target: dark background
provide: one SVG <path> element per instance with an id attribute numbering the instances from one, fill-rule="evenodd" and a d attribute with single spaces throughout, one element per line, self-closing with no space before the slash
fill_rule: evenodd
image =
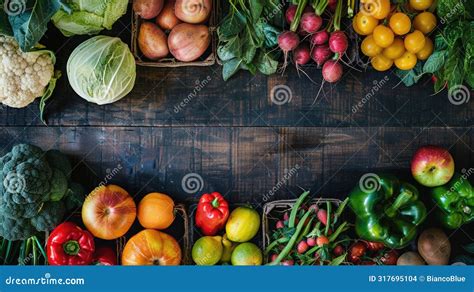
<path id="1" fill-rule="evenodd" d="M 103 181 L 120 185 L 138 198 L 151 191 L 161 191 L 169 194 L 179 202 L 192 205 L 202 192 L 219 191 L 232 203 L 249 203 L 259 206 L 266 201 L 297 197 L 303 189 L 311 189 L 314 196 L 344 198 L 358 182 L 361 175 L 373 172 L 391 172 L 410 180 L 409 163 L 414 151 L 422 145 L 431 144 L 447 147 L 455 158 L 457 172 L 473 166 L 473 142 L 474 105 L 473 101 L 457 106 L 451 104 L 446 91 L 434 96 L 429 77 L 410 88 L 405 87 L 393 73 L 359 72 L 347 68 L 343 79 L 335 85 L 325 84 L 319 98 L 313 103 L 320 87 L 321 73 L 315 68 L 307 68 L 306 73 L 313 79 L 314 83 L 291 68 L 284 73 L 269 77 L 240 72 L 226 83 L 221 79 L 221 66 L 203 67 L 165 68 L 137 67 L 137 79 L 135 87 L 128 96 L 113 104 L 102 106 L 88 103 L 77 95 L 68 84 L 65 66 L 72 49 L 89 37 L 83 36 L 65 38 L 52 25 L 42 43 L 57 54 L 57 68 L 64 72 L 47 110 L 48 126 L 43 125 L 38 116 L 38 101 L 21 110 L 2 107 L 0 111 L 0 154 L 9 151 L 13 145 L 22 142 L 36 144 L 44 149 L 57 148 L 70 156 L 76 166 L 73 177 L 90 190 Z M 114 29 L 103 34 L 117 36 L 130 45 L 130 14 L 116 22 Z M 280 105 L 271 102 L 271 88 L 282 84 L 287 85 L 293 94 L 290 102 Z M 188 173 L 195 173 L 202 177 L 203 185 L 200 191 L 189 194 L 182 189 L 182 179 Z M 191 94 L 198 83 L 208 78 L 211 79 L 184 108 L 176 113 L 173 108 Z M 387 80 L 364 105 L 353 113 L 353 108 L 383 80 Z M 276 194 L 265 197 L 274 188 Z M 292 173 L 287 180 L 284 174 Z"/>

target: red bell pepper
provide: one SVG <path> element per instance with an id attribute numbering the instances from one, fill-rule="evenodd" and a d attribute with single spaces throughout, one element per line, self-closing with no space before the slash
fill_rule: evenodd
<path id="1" fill-rule="evenodd" d="M 94 239 L 92 235 L 86 230 L 82 229 L 72 222 L 65 222 L 56 227 L 49 236 L 47 243 L 47 253 L 48 263 L 51 265 L 88 265 L 92 263 L 93 255 L 95 250 Z"/>
<path id="2" fill-rule="evenodd" d="M 227 202 L 220 193 L 214 192 L 210 194 L 206 194 L 202 195 L 200 199 L 197 207 L 196 216 L 196 226 L 201 229 L 202 233 L 207 236 L 212 236 L 217 234 L 225 225 L 229 215 L 229 207 Z"/>
<path id="3" fill-rule="evenodd" d="M 115 252 L 112 248 L 108 247 L 100 247 L 95 251 L 92 263 L 95 265 L 117 265 L 117 257 Z"/>

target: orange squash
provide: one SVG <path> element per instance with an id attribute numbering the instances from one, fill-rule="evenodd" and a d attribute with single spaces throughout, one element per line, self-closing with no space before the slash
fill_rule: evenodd
<path id="1" fill-rule="evenodd" d="M 145 229 L 132 237 L 125 245 L 122 255 L 122 265 L 158 265 L 167 266 L 180 264 L 182 256 L 181 249 L 177 241 L 171 236 L 163 232 L 151 229 Z"/>
<path id="2" fill-rule="evenodd" d="M 99 186 L 91 192 L 85 200 L 82 209 L 82 220 L 87 229 L 96 237 L 101 239 L 110 240 L 123 236 L 130 228 L 135 220 L 136 216 L 136 205 L 131 196 L 121 187 L 115 185 Z"/>
<path id="3" fill-rule="evenodd" d="M 150 193 L 143 198 L 138 205 L 138 219 L 141 225 L 145 228 L 155 229 L 159 229 L 159 230 L 168 228 L 173 222 L 175 218 L 174 209 L 174 202 L 171 197 L 165 194 L 159 193 Z"/>

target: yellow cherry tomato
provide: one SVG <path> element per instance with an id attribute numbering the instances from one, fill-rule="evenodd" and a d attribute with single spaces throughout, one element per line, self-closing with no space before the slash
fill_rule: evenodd
<path id="1" fill-rule="evenodd" d="M 391 29 L 381 24 L 374 29 L 373 35 L 375 43 L 379 46 L 383 48 L 389 47 L 393 42 L 394 40 L 394 34 Z"/>
<path id="2" fill-rule="evenodd" d="M 361 12 L 365 14 L 370 15 L 380 20 L 386 18 L 390 12 L 390 0 L 366 0 L 363 4 L 361 8 Z"/>
<path id="3" fill-rule="evenodd" d="M 356 22 L 357 18 L 357 14 L 353 19 L 352 24 L 354 31 L 359 35 L 363 35 L 363 34 L 359 29 Z"/>
<path id="4" fill-rule="evenodd" d="M 437 20 L 435 15 L 432 13 L 427 11 L 419 14 L 414 18 L 414 23 L 413 21 L 414 27 L 415 29 L 420 31 L 425 34 L 427 34 L 431 32 L 435 28 L 437 24 Z"/>
<path id="5" fill-rule="evenodd" d="M 370 36 L 365 37 L 361 44 L 361 50 L 363 54 L 369 57 L 372 57 L 377 55 L 381 53 L 382 52 L 382 48 L 376 44 L 374 40 L 372 35 L 368 35 Z"/>
<path id="6" fill-rule="evenodd" d="M 400 12 L 397 12 L 391 16 L 389 21 L 389 25 L 393 32 L 398 35 L 404 35 L 408 33 L 410 31 L 411 27 L 411 21 L 409 17 L 405 14 Z"/>
<path id="7" fill-rule="evenodd" d="M 390 69 L 393 64 L 393 60 L 390 59 L 386 57 L 381 54 L 380 54 L 371 58 L 371 63 L 374 69 L 375 69 L 378 71 L 385 71 L 389 69 Z"/>
<path id="8" fill-rule="evenodd" d="M 417 30 L 415 30 L 415 31 L 407 35 L 406 36 L 404 42 L 405 47 L 408 51 L 413 53 L 415 54 L 421 50 L 422 50 L 425 45 L 425 37 L 421 31 Z"/>
<path id="9" fill-rule="evenodd" d="M 428 9 L 433 3 L 433 0 L 410 0 L 409 2 L 411 7 L 416 10 L 420 10 L 419 11 Z"/>
<path id="10" fill-rule="evenodd" d="M 394 42 L 388 47 L 384 49 L 382 54 L 386 57 L 390 59 L 394 60 L 402 56 L 405 51 L 404 41 L 400 38 L 395 38 Z"/>
<path id="11" fill-rule="evenodd" d="M 425 45 L 422 50 L 421 50 L 417 53 L 416 54 L 418 60 L 423 60 L 423 61 L 429 58 L 430 55 L 432 54 L 434 47 L 432 40 L 430 38 L 426 37 L 425 41 Z"/>
<path id="12" fill-rule="evenodd" d="M 415 67 L 415 66 L 417 62 L 417 58 L 415 54 L 411 52 L 407 51 L 399 58 L 395 59 L 395 61 L 394 62 L 396 67 L 402 70 L 410 70 Z"/>
<path id="13" fill-rule="evenodd" d="M 362 35 L 368 35 L 372 33 L 374 29 L 378 24 L 378 19 L 377 19 L 370 15 L 365 14 L 361 12 L 360 12 L 356 15 L 355 20 L 355 24 Z"/>

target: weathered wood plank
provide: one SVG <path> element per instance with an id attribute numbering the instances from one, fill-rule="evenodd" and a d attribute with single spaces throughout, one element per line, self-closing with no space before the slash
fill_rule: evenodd
<path id="1" fill-rule="evenodd" d="M 357 182 L 361 175 L 368 172 L 393 172 L 410 180 L 409 163 L 411 156 L 418 147 L 428 143 L 448 147 L 455 158 L 457 171 L 473 167 L 474 145 L 472 128 L 421 128 L 415 127 L 407 129 L 394 127 L 334 128 L 325 128 L 197 127 L 163 128 L 141 127 L 115 127 L 111 128 L 95 127 L 3 127 L 0 131 L 0 146 L 1 154 L 9 150 L 14 143 L 27 142 L 41 146 L 45 149 L 56 148 L 71 156 L 76 166 L 74 177 L 90 189 L 102 181 L 117 183 L 139 197 L 150 191 L 163 191 L 169 193 L 180 202 L 191 203 L 196 202 L 197 194 L 186 192 L 182 185 L 182 178 L 188 174 L 198 174 L 202 179 L 202 187 L 197 193 L 208 191 L 221 191 L 233 203 L 248 202 L 258 204 L 270 200 L 296 197 L 300 192 L 300 188 L 311 189 L 314 193 L 322 196 L 343 198 Z"/>

